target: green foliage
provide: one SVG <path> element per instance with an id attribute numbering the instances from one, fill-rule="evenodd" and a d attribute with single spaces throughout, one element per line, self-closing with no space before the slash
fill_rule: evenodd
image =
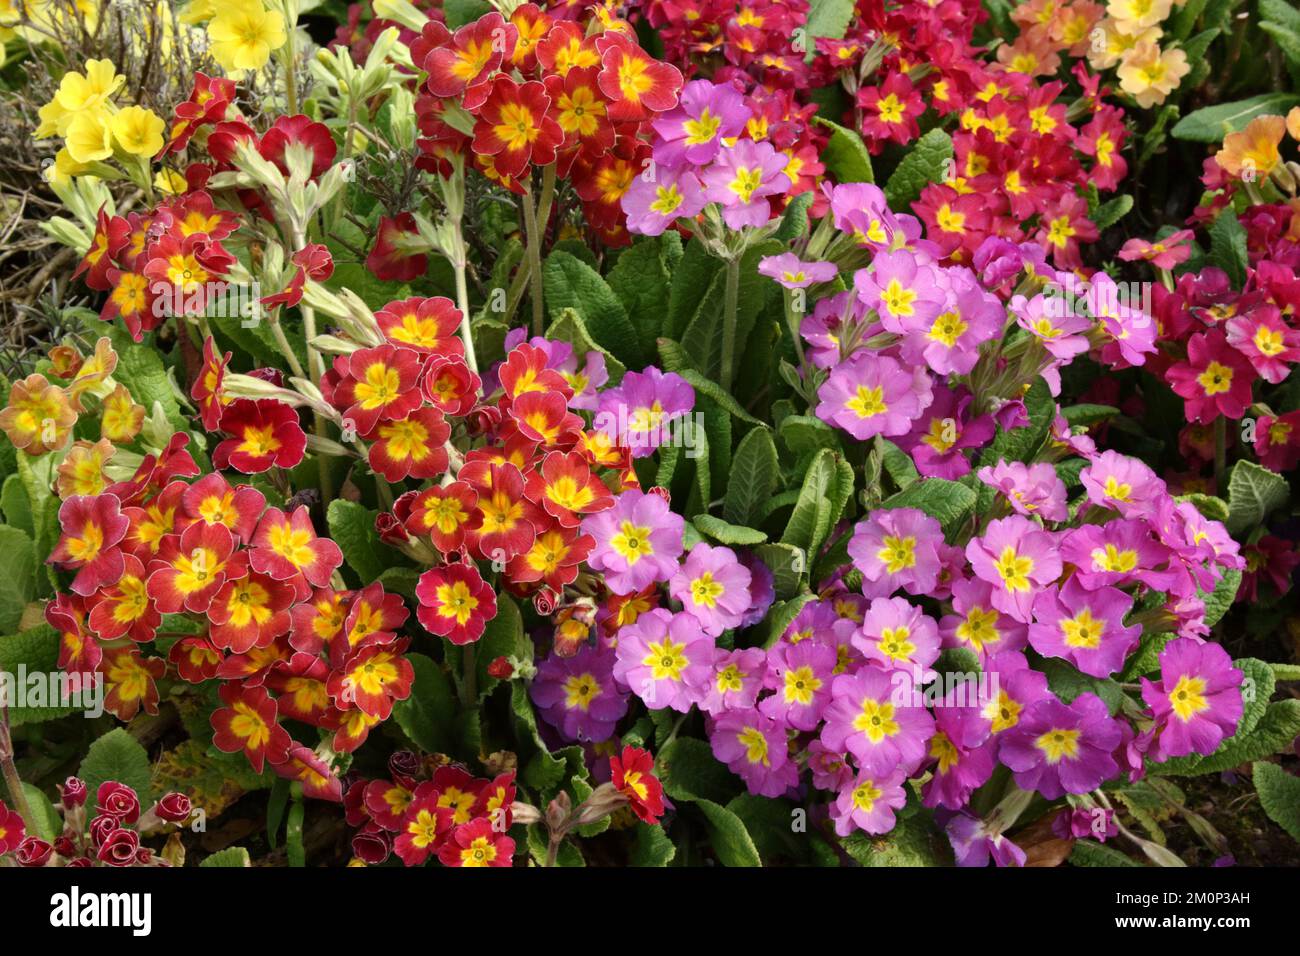
<path id="1" fill-rule="evenodd" d="M 123 728 L 118 728 L 109 732 L 92 743 L 82 761 L 77 775 L 86 783 L 89 795 L 88 805 L 93 812 L 96 793 L 100 785 L 108 781 L 116 781 L 132 788 L 140 798 L 141 804 L 148 807 L 151 799 L 151 765 L 149 757 L 142 745 Z"/>

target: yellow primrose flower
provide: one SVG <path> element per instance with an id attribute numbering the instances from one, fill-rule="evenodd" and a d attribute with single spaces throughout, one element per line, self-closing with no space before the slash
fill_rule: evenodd
<path id="1" fill-rule="evenodd" d="M 108 439 L 102 438 L 97 442 L 81 440 L 75 442 L 62 463 L 58 466 L 56 486 L 59 497 L 65 499 L 74 495 L 94 496 L 104 491 L 108 484 L 103 468 L 117 451 Z"/>
<path id="2" fill-rule="evenodd" d="M 90 167 L 73 159 L 66 146 L 57 152 L 54 163 L 47 168 L 46 178 L 50 182 L 57 185 L 64 184 L 70 181 L 72 177 L 85 175 L 90 172 Z"/>
<path id="3" fill-rule="evenodd" d="M 217 13 L 217 6 L 214 0 L 191 0 L 180 13 L 178 18 L 181 23 L 193 25 L 212 19 Z"/>
<path id="4" fill-rule="evenodd" d="M 188 184 L 184 176 L 176 170 L 164 168 L 159 170 L 153 181 L 154 186 L 162 193 L 170 195 L 180 195 L 187 190 Z"/>
<path id="5" fill-rule="evenodd" d="M 1185 53 L 1180 49 L 1173 49 L 1162 52 L 1155 43 L 1140 43 L 1124 55 L 1117 72 L 1123 90 L 1135 97 L 1138 107 L 1147 108 L 1162 103 L 1168 94 L 1177 88 L 1182 79 L 1190 70 Z"/>
<path id="6" fill-rule="evenodd" d="M 1136 35 L 1163 22 L 1171 12 L 1172 0 L 1109 0 L 1106 6 L 1107 14 L 1115 21 L 1118 32 L 1127 35 Z"/>
<path id="7" fill-rule="evenodd" d="M 221 10 L 209 24 L 207 30 L 210 41 L 212 55 L 227 72 L 259 69 L 267 63 L 272 52 L 286 42 L 285 20 L 278 12 L 267 10 L 259 0 L 243 0 Z"/>
<path id="8" fill-rule="evenodd" d="M 1117 65 L 1125 54 L 1140 43 L 1156 44 L 1163 34 L 1160 26 L 1154 26 L 1135 34 L 1123 34 L 1117 28 L 1117 22 L 1109 18 L 1104 18 L 1097 28 L 1102 30 L 1101 43 L 1095 44 L 1090 40 L 1088 56 L 1089 65 L 1095 70 L 1107 70 Z"/>
<path id="9" fill-rule="evenodd" d="M 70 113 L 97 110 L 106 106 L 125 81 L 125 77 L 118 74 L 111 60 L 87 60 L 85 74 L 70 72 L 62 77 L 55 99 L 62 108 Z"/>
<path id="10" fill-rule="evenodd" d="M 123 109 L 113 116 L 110 124 L 113 137 L 120 148 L 127 153 L 136 156 L 152 157 L 162 149 L 164 143 L 163 134 L 165 127 L 164 120 L 147 107 L 131 106 Z"/>
<path id="11" fill-rule="evenodd" d="M 1281 162 L 1279 147 L 1284 135 L 1286 120 L 1279 115 L 1263 115 L 1255 118 L 1242 130 L 1225 137 L 1222 148 L 1216 153 L 1215 160 L 1228 174 L 1241 179 L 1257 179 L 1265 177 Z"/>
<path id="12" fill-rule="evenodd" d="M 105 159 L 112 155 L 112 138 L 108 115 L 97 112 L 82 112 L 75 116 L 68 128 L 66 136 L 66 148 L 71 159 L 79 163 L 88 163 Z"/>
<path id="13" fill-rule="evenodd" d="M 119 443 L 130 442 L 138 435 L 142 427 L 146 412 L 142 405 L 136 404 L 127 388 L 119 382 L 113 392 L 103 400 L 101 427 L 101 437 L 112 442 Z"/>

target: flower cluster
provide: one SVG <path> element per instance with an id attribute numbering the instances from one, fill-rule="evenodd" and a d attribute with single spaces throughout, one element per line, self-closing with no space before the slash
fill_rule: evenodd
<path id="1" fill-rule="evenodd" d="M 139 796 L 130 786 L 116 781 L 105 781 L 99 785 L 91 803 L 86 782 L 70 776 L 60 788 L 60 800 L 57 811 L 62 817 L 62 825 L 52 842 L 34 833 L 27 833 L 21 816 L 0 802 L 0 859 L 8 858 L 21 867 L 35 868 L 57 866 L 76 868 L 103 866 L 122 868 L 179 865 L 170 843 L 161 856 L 142 843 L 142 838 L 176 833 L 189 822 L 194 812 L 189 799 L 182 793 L 168 793 L 148 808 L 142 808 Z"/>

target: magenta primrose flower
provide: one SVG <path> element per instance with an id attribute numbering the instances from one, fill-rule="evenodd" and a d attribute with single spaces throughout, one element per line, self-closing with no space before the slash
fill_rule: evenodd
<path id="1" fill-rule="evenodd" d="M 730 548 L 701 543 L 694 546 L 683 563 L 673 574 L 669 582 L 669 594 L 682 604 L 684 611 L 695 619 L 705 633 L 715 636 L 738 626 L 751 604 L 751 573 Z"/>
<path id="2" fill-rule="evenodd" d="M 924 361 L 937 375 L 968 374 L 978 361 L 980 344 L 999 335 L 1005 319 L 1005 310 L 1001 303 L 982 288 L 969 270 L 958 267 L 945 270 L 944 275 L 948 287 L 943 305 L 928 326 L 917 322 L 908 322 L 901 346 L 902 357 L 909 362 Z"/>
<path id="3" fill-rule="evenodd" d="M 932 402 L 931 382 L 924 368 L 907 369 L 896 359 L 863 349 L 836 367 L 818 390 L 817 416 L 828 423 L 839 426 L 860 441 L 879 435 L 888 437 L 904 434 L 911 430 L 912 423 Z"/>
<path id="4" fill-rule="evenodd" d="M 945 647 L 966 647 L 978 655 L 982 665 L 986 666 L 993 656 L 1004 651 L 1022 649 L 1027 643 L 1027 625 L 998 610 L 992 603 L 993 584 L 977 578 L 955 580 L 952 587 L 952 604 L 954 613 L 943 617 L 938 624 Z"/>
<path id="5" fill-rule="evenodd" d="M 967 411 L 974 397 L 963 387 L 955 390 L 936 382 L 933 391 L 933 402 L 915 421 L 909 434 L 896 440 L 899 446 L 911 455 L 919 473 L 924 476 L 955 480 L 970 471 L 970 464 L 964 452 L 969 449 L 982 447 L 994 437 L 996 430 L 992 417 L 986 414 L 970 419 Z"/>
<path id="6" fill-rule="evenodd" d="M 1156 353 L 1156 324 L 1150 315 L 1126 301 L 1116 283 L 1105 272 L 1100 272 L 1090 281 L 1085 297 L 1085 303 L 1089 311 L 1097 320 L 1107 339 L 1101 350 L 1101 361 L 1116 367 L 1139 366 L 1144 364 L 1146 355 Z"/>
<path id="7" fill-rule="evenodd" d="M 790 758 L 786 731 L 779 723 L 755 710 L 729 710 L 710 722 L 709 739 L 714 756 L 744 781 L 750 793 L 770 797 L 782 796 L 798 783 L 798 766 Z"/>
<path id="8" fill-rule="evenodd" d="M 1091 502 L 1101 507 L 1116 510 L 1123 516 L 1131 518 L 1149 515 L 1156 500 L 1167 496 L 1167 487 L 1151 468 L 1139 460 L 1111 451 L 1106 451 L 1096 457 L 1081 471 L 1079 476 Z"/>
<path id="9" fill-rule="evenodd" d="M 933 762 L 931 778 L 922 789 L 922 803 L 927 807 L 941 806 L 954 810 L 962 809 L 969 801 L 971 794 L 991 777 L 995 765 L 994 746 L 991 741 L 991 720 L 982 713 L 974 681 L 964 686 L 953 687 L 934 710 L 936 729 L 928 744 L 929 755 Z"/>
<path id="10" fill-rule="evenodd" d="M 992 829 L 982 820 L 964 811 L 952 818 L 945 827 L 946 834 L 953 849 L 956 864 L 961 867 L 986 867 L 991 859 L 998 867 L 1013 866 L 1023 866 L 1027 858 L 1025 851 L 1001 833 Z"/>
<path id="11" fill-rule="evenodd" d="M 930 330 L 936 318 L 944 308 L 948 296 L 940 285 L 940 273 L 934 266 L 922 261 L 913 253 L 900 250 L 877 254 L 871 270 L 859 270 L 855 275 L 854 285 L 859 300 L 868 307 L 876 310 L 885 330 L 903 335 L 912 330 Z"/>
<path id="12" fill-rule="evenodd" d="M 1243 710 L 1241 687 L 1245 678 L 1244 672 L 1236 667 L 1221 645 L 1184 637 L 1168 642 L 1159 655 L 1161 677 L 1158 683 L 1142 678 L 1142 695 L 1156 718 L 1153 758 L 1161 762 L 1171 757 L 1214 753 L 1224 738 L 1234 735 Z"/>
<path id="13" fill-rule="evenodd" d="M 826 710 L 820 737 L 827 749 L 851 754 L 863 772 L 877 776 L 900 772 L 908 776 L 918 769 L 926 756 L 926 745 L 933 732 L 934 719 L 924 707 L 915 705 L 915 683 L 911 674 L 904 671 L 887 671 L 874 667 L 863 667 L 854 674 L 841 674 L 832 681 L 832 699 Z"/>
<path id="14" fill-rule="evenodd" d="M 671 511 L 667 502 L 660 496 L 629 490 L 619 495 L 613 508 L 583 518 L 582 531 L 595 539 L 595 545 L 587 560 L 592 569 L 604 572 L 606 585 L 617 594 L 631 594 L 653 583 L 668 580 L 677 569 L 677 560 L 683 549 L 682 538 L 685 519 Z"/>
<path id="15" fill-rule="evenodd" d="M 940 641 L 936 622 L 904 598 L 876 598 L 869 606 L 859 632 L 853 638 L 853 644 L 869 661 L 886 670 L 905 669 L 913 671 L 919 677 L 928 673 L 928 668 L 939 657 Z"/>
<path id="16" fill-rule="evenodd" d="M 917 596 L 930 594 L 934 590 L 941 567 L 938 547 L 943 541 L 943 531 L 938 521 L 916 508 L 876 509 L 869 513 L 867 519 L 857 524 L 848 546 L 848 552 L 856 567 L 868 581 L 881 583 L 891 591 L 901 588 Z"/>
<path id="17" fill-rule="evenodd" d="M 685 84 L 677 107 L 655 118 L 651 123 L 657 135 L 653 152 L 654 163 L 675 168 L 687 163 L 697 166 L 705 165 L 715 157 L 723 141 L 738 137 L 753 114 L 745 104 L 743 95 L 732 86 L 704 80 L 695 80 Z"/>
<path id="18" fill-rule="evenodd" d="M 1184 399 L 1186 418 L 1207 425 L 1220 415 L 1234 420 L 1242 418 L 1252 401 L 1252 385 L 1256 374 L 1249 361 L 1228 343 L 1225 333 L 1218 328 L 1208 332 L 1193 334 L 1187 342 L 1187 359 L 1170 367 L 1165 374 L 1174 392 Z"/>
<path id="19" fill-rule="evenodd" d="M 861 772 L 841 788 L 830 810 L 836 832 L 839 836 L 847 836 L 855 830 L 861 830 L 871 834 L 883 834 L 892 831 L 896 824 L 896 812 L 904 806 L 907 796 L 904 786 L 907 778 L 896 773 L 878 779 Z"/>
<path id="20" fill-rule="evenodd" d="M 1087 793 L 1118 774 L 1118 766 L 1113 756 L 1123 737 L 1120 722 L 1110 717 L 1106 704 L 1092 692 L 1083 692 L 1069 706 L 1053 698 L 1040 700 L 1022 714 L 1016 726 L 1001 736 L 999 743 L 999 759 L 1013 771 L 1017 785 L 1026 790 L 1036 790 L 1050 801 L 1068 793 Z"/>
<path id="21" fill-rule="evenodd" d="M 765 225 L 770 218 L 771 206 L 766 197 L 785 193 L 792 184 L 784 171 L 788 161 L 785 155 L 776 151 L 769 143 L 743 139 L 730 146 L 723 146 L 713 162 L 701 175 L 707 201 L 721 204 L 723 218 L 727 226 L 734 230 Z"/>
<path id="22" fill-rule="evenodd" d="M 642 372 L 628 372 L 617 387 L 605 391 L 599 398 L 599 409 L 593 420 L 593 425 L 618 443 L 630 448 L 634 458 L 646 457 L 672 436 L 670 432 L 672 423 L 692 412 L 695 404 L 694 388 L 676 373 L 665 373 L 651 365 Z"/>
<path id="23" fill-rule="evenodd" d="M 712 664 L 713 672 L 707 693 L 699 705 L 704 712 L 715 716 L 729 710 L 745 710 L 753 708 L 764 681 L 767 668 L 767 653 L 761 648 L 749 648 L 734 650 L 715 648 Z"/>
<path id="24" fill-rule="evenodd" d="M 977 474 L 981 481 L 999 491 L 1018 514 L 1028 517 L 1038 516 L 1048 521 L 1064 521 L 1068 519 L 1067 489 L 1051 463 L 1030 463 L 999 461 L 994 466 L 981 468 Z"/>
<path id="25" fill-rule="evenodd" d="M 541 711 L 543 718 L 554 727 L 566 741 L 583 741 L 600 742 L 607 740 L 613 735 L 616 724 L 627 711 L 627 694 L 619 691 L 613 679 L 615 655 L 612 649 L 583 645 L 574 656 L 566 658 L 552 654 L 538 666 L 538 673 L 530 687 L 530 696 Z"/>
<path id="26" fill-rule="evenodd" d="M 685 713 L 707 694 L 715 646 L 713 638 L 701 630 L 696 620 L 685 613 L 674 614 L 660 607 L 641 614 L 634 623 L 619 630 L 613 676 L 644 701 L 650 710 L 669 708 Z"/>
<path id="27" fill-rule="evenodd" d="M 989 695 L 982 712 L 991 722 L 991 733 L 996 736 L 1008 731 L 1019 724 L 1021 714 L 1041 700 L 1054 699 L 1048 687 L 1046 675 L 1031 668 L 1025 655 L 1017 650 L 1008 650 L 990 657 L 984 666 L 991 679 L 996 678 L 996 692 Z"/>
<path id="28" fill-rule="evenodd" d="M 1034 603 L 1035 622 L 1029 625 L 1029 642 L 1037 652 L 1047 657 L 1056 657 L 1071 661 L 1082 673 L 1104 679 L 1121 670 L 1128 656 L 1137 646 L 1142 633 L 1141 626 L 1124 626 L 1123 619 L 1132 606 L 1132 598 L 1117 588 L 1105 586 L 1092 590 L 1087 589 L 1075 575 L 1059 588 L 1054 585 L 1039 593 Z"/>
<path id="29" fill-rule="evenodd" d="M 804 262 L 792 253 L 784 253 L 779 255 L 765 257 L 760 259 L 757 271 L 761 274 L 770 277 L 787 289 L 802 289 L 817 283 L 831 281 L 838 273 L 838 269 L 833 262 Z"/>
<path id="30" fill-rule="evenodd" d="M 1156 540 L 1149 524 L 1141 519 L 1116 519 L 1099 525 L 1090 524 L 1065 531 L 1061 539 L 1061 553 L 1063 560 L 1075 566 L 1076 576 L 1082 585 L 1091 589 L 1109 585 L 1116 586 L 1137 582 L 1156 590 L 1164 590 L 1170 587 L 1177 575 L 1166 566 L 1176 558 L 1169 548 Z"/>
<path id="31" fill-rule="evenodd" d="M 972 539 L 967 544 L 966 555 L 976 576 L 993 585 L 991 599 L 995 608 L 1026 624 L 1031 620 L 1033 601 L 1037 591 L 1056 580 L 1062 571 L 1055 534 L 1044 530 L 1027 518 L 1015 515 L 990 522 L 983 535 Z"/>
<path id="32" fill-rule="evenodd" d="M 621 198 L 621 206 L 627 217 L 627 228 L 630 233 L 652 236 L 660 235 L 679 218 L 693 218 L 708 204 L 703 188 L 696 174 L 688 169 L 675 169 L 662 165 L 654 165 L 636 177 Z"/>
<path id="33" fill-rule="evenodd" d="M 767 673 L 764 686 L 776 692 L 760 702 L 759 709 L 765 715 L 798 731 L 810 731 L 815 729 L 830 698 L 831 683 L 837 660 L 836 650 L 826 644 L 814 640 L 791 644 L 782 642 L 773 647 L 767 654 Z"/>

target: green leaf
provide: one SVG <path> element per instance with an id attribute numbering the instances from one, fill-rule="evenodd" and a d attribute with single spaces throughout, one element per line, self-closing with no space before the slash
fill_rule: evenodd
<path id="1" fill-rule="evenodd" d="M 874 172 L 869 152 L 859 134 L 817 115 L 813 120 L 831 131 L 826 147 L 822 151 L 820 159 L 829 174 L 839 183 L 858 182 L 875 183 Z"/>
<path id="2" fill-rule="evenodd" d="M 524 633 L 522 616 L 514 599 L 503 593 L 497 596 L 497 613 L 486 625 L 484 633 L 477 646 L 476 658 L 480 699 L 485 697 L 500 683 L 499 679 L 489 675 L 486 670 L 496 658 L 501 656 L 514 657 L 528 661 L 532 659 L 532 642 L 527 639 Z"/>
<path id="3" fill-rule="evenodd" d="M 1241 460 L 1234 466 L 1229 481 L 1228 497 L 1229 515 L 1227 530 L 1235 535 L 1253 528 L 1261 523 L 1270 512 L 1286 503 L 1289 496 L 1289 487 L 1285 478 L 1253 462 Z"/>
<path id="4" fill-rule="evenodd" d="M 1226 523 L 1229 517 L 1229 511 L 1227 502 L 1216 496 L 1199 493 L 1189 493 L 1189 494 L 1177 496 L 1176 501 L 1180 503 L 1189 502 L 1205 517 L 1219 522 Z"/>
<path id="5" fill-rule="evenodd" d="M 739 780 L 714 757 L 708 743 L 692 737 L 679 737 L 658 752 L 656 764 L 665 793 L 674 801 L 689 802 L 708 800 L 724 804 L 737 795 L 740 788 Z"/>
<path id="6" fill-rule="evenodd" d="M 587 352 L 597 351 L 604 356 L 610 384 L 615 385 L 620 381 L 626 370 L 623 364 L 611 353 L 593 340 L 580 314 L 575 309 L 565 308 L 551 324 L 546 333 L 547 340 L 567 342 L 572 345 L 579 360 Z"/>
<path id="7" fill-rule="evenodd" d="M 710 379 L 719 380 L 721 376 L 726 270 L 719 270 L 713 277 L 709 287 L 681 335 L 681 343 L 690 364 Z M 759 259 L 785 250 L 786 245 L 773 238 L 749 247 L 740 258 L 737 308 L 734 341 L 738 344 L 732 359 L 739 363 L 743 353 L 743 344 L 748 341 L 758 317 L 768 302 L 780 297 L 780 287 L 757 271 Z"/>
<path id="8" fill-rule="evenodd" d="M 916 508 L 939 521 L 945 532 L 951 532 L 967 520 L 975 508 L 976 494 L 967 486 L 957 482 L 939 478 L 925 478 L 916 481 L 883 502 L 882 507 L 887 509 L 904 508 Z"/>
<path id="9" fill-rule="evenodd" d="M 706 818 L 711 839 L 710 844 L 720 863 L 729 867 L 762 867 L 762 861 L 758 851 L 743 822 L 737 815 L 723 806 L 709 800 L 701 799 L 695 802 Z"/>
<path id="10" fill-rule="evenodd" d="M 738 404 L 734 398 L 717 383 L 691 368 L 683 368 L 678 373 L 695 389 L 717 402 L 720 407 L 737 420 L 750 424 L 766 427 L 765 423 L 747 412 Z"/>
<path id="11" fill-rule="evenodd" d="M 399 553 L 381 542 L 375 529 L 376 512 L 366 508 L 358 503 L 337 498 L 328 505 L 327 520 L 330 536 L 339 546 L 348 565 L 365 585 L 377 580 L 388 568 L 404 561 Z"/>
<path id="12" fill-rule="evenodd" d="M 665 304 L 669 301 L 671 276 L 666 258 L 667 241 L 662 236 L 652 238 L 642 237 L 631 247 L 623 251 L 605 279 L 621 301 L 629 318 L 636 329 L 642 352 L 646 355 L 653 354 L 656 340 L 662 332 Z"/>
<path id="13" fill-rule="evenodd" d="M 35 596 L 36 572 L 36 558 L 33 544 L 27 533 L 15 527 L 0 524 L 0 634 L 10 634 L 19 628 L 25 607 Z"/>
<path id="14" fill-rule="evenodd" d="M 753 528 L 735 525 L 714 516 L 702 513 L 695 516 L 693 522 L 701 533 L 724 545 L 737 546 L 750 546 L 760 544 L 767 540 L 766 534 Z"/>
<path id="15" fill-rule="evenodd" d="M 29 674 L 58 674 L 59 636 L 49 625 L 43 624 L 12 636 L 0 636 L 0 672 L 18 676 L 20 669 Z M 83 708 L 59 705 L 48 701 L 39 706 L 16 706 L 11 703 L 9 710 L 11 724 L 15 726 L 58 718 L 80 712 Z"/>
<path id="16" fill-rule="evenodd" d="M 1219 622 L 1235 602 L 1242 576 L 1242 571 L 1237 569 L 1222 570 L 1222 575 L 1212 592 L 1208 593 L 1197 590 L 1205 605 L 1205 624 L 1211 627 Z"/>
<path id="17" fill-rule="evenodd" d="M 803 39 L 805 52 L 811 54 L 815 53 L 815 39 L 820 37 L 836 39 L 843 38 L 852 19 L 855 7 L 853 0 L 810 0 Z"/>
<path id="18" fill-rule="evenodd" d="M 853 490 L 854 476 L 852 468 L 843 457 L 828 449 L 817 452 L 809 466 L 781 542 L 801 550 L 805 554 L 805 562 L 810 562 L 842 515 Z"/>
<path id="19" fill-rule="evenodd" d="M 132 342 L 126 335 L 114 336 L 114 347 L 118 354 L 118 363 L 113 375 L 113 379 L 127 386 L 136 402 L 144 407 L 147 413 L 152 410 L 155 402 L 160 402 L 168 419 L 179 425 L 184 424 L 176 394 L 176 389 L 163 363 L 161 355 L 156 349 Z"/>
<path id="20" fill-rule="evenodd" d="M 803 581 L 808 569 L 809 561 L 808 555 L 801 549 L 784 542 L 756 545 L 753 551 L 773 573 L 775 596 L 781 600 L 788 599 L 803 590 Z"/>
<path id="21" fill-rule="evenodd" d="M 979 463 L 992 465 L 1000 460 L 1029 462 L 1033 460 L 1049 434 L 1051 425 L 1055 415 L 1056 403 L 1045 381 L 1040 376 L 1033 383 L 1023 399 L 1029 420 L 1027 425 L 1005 431 L 1000 428 L 993 442 L 979 455 Z"/>
<path id="22" fill-rule="evenodd" d="M 1270 818 L 1289 833 L 1293 839 L 1300 841 L 1300 779 L 1275 764 L 1260 760 L 1254 764 L 1253 779 L 1262 806 Z"/>
<path id="23" fill-rule="evenodd" d="M 672 339 L 680 338 L 697 310 L 701 301 L 708 293 L 715 277 L 723 267 L 723 263 L 709 253 L 704 243 L 697 239 L 686 244 L 682 258 L 673 271 L 669 295 L 667 320 L 663 327 L 662 336 Z"/>
<path id="24" fill-rule="evenodd" d="M 727 522 L 740 525 L 751 525 L 758 522 L 762 505 L 770 499 L 779 482 L 779 465 L 775 446 L 770 430 L 756 427 L 744 436 L 735 451 L 723 506 L 723 515 Z"/>
<path id="25" fill-rule="evenodd" d="M 905 211 L 916 201 L 925 185 L 944 180 L 948 161 L 953 155 L 953 144 L 948 134 L 941 129 L 935 128 L 916 141 L 891 175 L 884 189 L 886 199 L 891 209 Z"/>
<path id="26" fill-rule="evenodd" d="M 6 524 L 26 532 L 29 537 L 34 537 L 36 532 L 30 503 L 20 475 L 15 473 L 7 475 L 0 489 L 0 508 L 3 512 Z"/>
<path id="27" fill-rule="evenodd" d="M 761 645 L 765 647 L 770 647 L 783 636 L 786 630 L 802 609 L 808 602 L 816 599 L 816 595 L 809 592 L 804 592 L 784 601 L 778 601 L 773 604 L 764 623 L 765 635 Z"/>
<path id="28" fill-rule="evenodd" d="M 894 830 L 883 836 L 874 836 L 858 831 L 843 839 L 841 843 L 845 851 L 864 867 L 928 867 L 940 865 L 944 860 L 939 836 L 927 814 L 917 814 L 899 821 Z"/>
<path id="29" fill-rule="evenodd" d="M 782 216 L 781 223 L 773 237 L 783 242 L 790 242 L 806 235 L 809 227 L 808 214 L 813 203 L 814 193 L 810 190 L 791 198 Z"/>
<path id="30" fill-rule="evenodd" d="M 136 792 L 142 805 L 149 806 L 151 797 L 151 764 L 147 753 L 141 744 L 123 728 L 117 728 L 99 738 L 91 744 L 81 764 L 77 775 L 86 783 L 89 795 L 88 806 L 93 814 L 95 796 L 101 784 L 110 781 L 115 781 L 130 787 Z"/>
<path id="31" fill-rule="evenodd" d="M 443 9 L 447 26 L 453 30 L 475 21 L 493 9 L 487 0 L 444 0 Z"/>
<path id="32" fill-rule="evenodd" d="M 51 844 L 63 831 L 63 821 L 44 792 L 31 783 L 23 782 L 22 789 L 37 828 L 35 835 Z"/>
<path id="33" fill-rule="evenodd" d="M 1104 231 L 1122 219 L 1133 207 L 1134 203 L 1133 196 L 1126 194 L 1122 194 L 1099 206 L 1095 214 L 1090 216 L 1099 231 Z"/>
<path id="34" fill-rule="evenodd" d="M 1074 845 L 1069 860 L 1072 865 L 1090 867 L 1140 867 L 1145 865 L 1115 849 L 1090 840 L 1077 840 Z"/>
<path id="35" fill-rule="evenodd" d="M 1061 412 L 1066 421 L 1072 428 L 1079 427 L 1088 427 L 1120 414 L 1119 409 L 1112 406 L 1095 404 L 1077 404 L 1068 407 L 1062 408 Z"/>
<path id="36" fill-rule="evenodd" d="M 580 315 L 593 341 L 609 351 L 627 368 L 642 368 L 646 364 L 647 352 L 643 352 L 637 332 L 618 297 L 602 277 L 588 265 L 569 253 L 556 249 L 546 259 L 543 276 L 545 296 L 553 320 L 558 320 L 565 309 L 573 309 Z"/>
<path id="37" fill-rule="evenodd" d="M 248 850 L 242 847 L 229 847 L 207 857 L 199 864 L 200 868 L 244 868 L 252 866 Z"/>
<path id="38" fill-rule="evenodd" d="M 1112 715 L 1116 712 L 1123 697 L 1123 690 L 1114 680 L 1098 678 L 1083 674 L 1068 662 L 1057 658 L 1047 658 L 1042 660 L 1040 669 L 1048 679 L 1049 688 L 1062 702 L 1068 704 L 1074 701 L 1082 693 L 1091 692 L 1104 701 Z"/>
<path id="39" fill-rule="evenodd" d="M 394 702 L 393 717 L 411 740 L 426 753 L 449 753 L 455 749 L 454 727 L 457 704 L 451 683 L 441 666 L 427 656 L 415 652 L 406 655 L 414 670 L 414 679 L 410 696 L 405 700 Z"/>
<path id="40" fill-rule="evenodd" d="M 628 866 L 637 867 L 663 867 L 669 865 L 676 853 L 676 848 L 661 826 L 647 824 L 639 820 L 635 827 L 635 835 Z"/>
<path id="41" fill-rule="evenodd" d="M 1246 233 L 1237 216 L 1228 208 L 1221 212 L 1208 230 L 1211 238 L 1211 247 L 1206 261 L 1224 270 L 1231 282 L 1234 288 L 1241 289 L 1245 282 L 1248 266 L 1247 239 Z"/>
<path id="42" fill-rule="evenodd" d="M 1300 94 L 1293 93 L 1273 92 L 1259 95 L 1243 100 L 1206 107 L 1195 111 L 1182 118 L 1171 131 L 1174 138 L 1207 143 L 1220 143 L 1226 134 L 1242 130 L 1255 117 L 1265 115 L 1285 115 L 1292 106 L 1300 105 Z"/>
<path id="43" fill-rule="evenodd" d="M 819 419 L 810 416 L 790 415 L 782 419 L 778 427 L 778 437 L 783 445 L 796 460 L 804 455 L 825 448 L 840 450 L 842 446 L 840 438 L 835 429 Z"/>

